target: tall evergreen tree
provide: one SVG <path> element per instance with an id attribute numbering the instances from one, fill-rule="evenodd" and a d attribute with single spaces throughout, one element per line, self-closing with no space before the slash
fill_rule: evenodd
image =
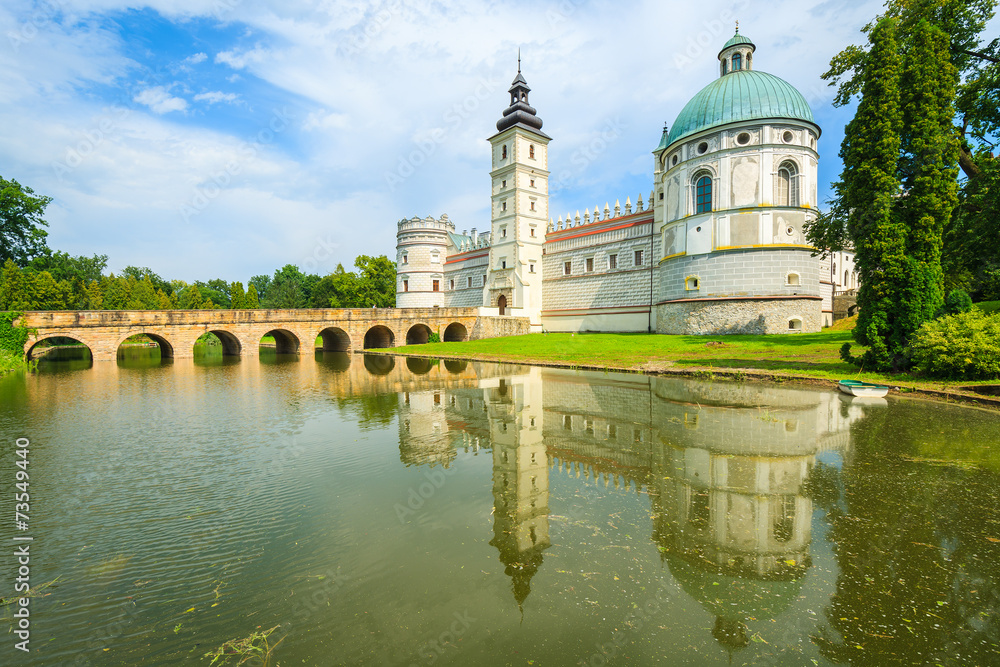
<path id="1" fill-rule="evenodd" d="M 854 332 L 855 341 L 869 348 L 859 361 L 869 368 L 887 368 L 901 366 L 906 341 L 897 324 L 901 316 L 898 297 L 906 282 L 909 266 L 906 256 L 906 231 L 904 222 L 893 214 L 894 200 L 900 193 L 900 185 L 897 177 L 902 119 L 899 85 L 902 65 L 896 42 L 895 21 L 883 18 L 870 32 L 870 49 L 863 65 L 861 99 L 854 119 L 848 124 L 840 153 L 844 165 L 840 182 L 834 185 L 839 208 L 847 214 L 847 232 L 854 245 L 860 285 L 858 293 L 859 319 Z M 842 355 L 850 359 L 850 344 L 845 344 Z"/>
<path id="2" fill-rule="evenodd" d="M 924 322 L 934 317 L 944 303 L 944 283 L 941 262 L 944 229 L 957 202 L 958 140 L 953 127 L 955 90 L 957 72 L 949 59 L 949 40 L 943 30 L 922 19 L 912 31 L 902 79 L 904 117 L 900 169 L 904 193 L 897 201 L 899 213 L 907 228 L 907 251 L 911 272 L 901 303 L 904 320 L 901 324 L 907 338 Z"/>
<path id="3" fill-rule="evenodd" d="M 237 281 L 230 284 L 230 296 L 231 298 L 230 309 L 243 309 L 247 308 L 246 301 L 246 294 L 242 282 Z"/>
<path id="4" fill-rule="evenodd" d="M 257 309 L 260 307 L 259 302 L 259 298 L 256 286 L 251 282 L 247 290 L 246 301 L 246 309 Z"/>

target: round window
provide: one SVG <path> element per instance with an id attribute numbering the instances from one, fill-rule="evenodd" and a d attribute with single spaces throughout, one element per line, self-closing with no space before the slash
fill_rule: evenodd
<path id="1" fill-rule="evenodd" d="M 736 140 L 737 144 L 741 145 L 745 145 L 749 143 L 751 138 L 748 132 L 742 132 L 736 136 Z"/>
<path id="2" fill-rule="evenodd" d="M 699 225 L 696 229 L 696 232 L 701 232 L 701 228 L 702 229 Z"/>
<path id="3" fill-rule="evenodd" d="M 785 131 L 783 134 L 783 141 L 786 143 L 792 143 L 794 139 L 794 134 L 790 131 Z"/>
<path id="4" fill-rule="evenodd" d="M 672 166 L 675 166 L 678 162 L 678 156 L 676 155 L 675 154 L 672 158 L 671 162 Z"/>
<path id="5" fill-rule="evenodd" d="M 794 228 L 790 226 L 788 228 L 787 226 L 786 233 L 787 235 L 792 236 L 794 233 Z"/>
<path id="6" fill-rule="evenodd" d="M 698 154 L 703 154 L 708 151 L 708 146 L 707 142 L 702 142 L 698 145 L 697 150 Z"/>

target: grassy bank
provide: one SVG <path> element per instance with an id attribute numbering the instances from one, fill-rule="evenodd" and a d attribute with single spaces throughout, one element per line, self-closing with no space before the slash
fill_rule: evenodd
<path id="1" fill-rule="evenodd" d="M 958 386 L 982 383 L 929 380 L 904 374 L 892 375 L 865 371 L 841 360 L 839 354 L 842 344 L 852 341 L 850 324 L 839 324 L 815 334 L 753 336 L 686 336 L 651 334 L 571 333 L 551 333 L 453 343 L 441 343 L 394 348 L 394 353 L 431 355 L 471 359 L 642 372 L 685 372 L 702 375 L 707 372 L 745 377 L 794 378 L 835 381 L 844 377 L 930 391 L 952 391 Z"/>
<path id="2" fill-rule="evenodd" d="M 0 349 L 0 377 L 12 371 L 26 368 L 27 364 L 21 356 L 6 350 Z"/>

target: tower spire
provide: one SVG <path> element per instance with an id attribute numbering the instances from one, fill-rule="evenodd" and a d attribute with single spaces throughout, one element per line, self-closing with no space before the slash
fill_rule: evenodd
<path id="1" fill-rule="evenodd" d="M 521 58 L 520 47 L 518 50 L 518 72 L 520 75 L 521 71 Z"/>

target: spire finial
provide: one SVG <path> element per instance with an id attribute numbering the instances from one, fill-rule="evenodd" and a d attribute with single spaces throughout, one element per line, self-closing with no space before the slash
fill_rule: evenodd
<path id="1" fill-rule="evenodd" d="M 520 47 L 518 50 L 518 73 L 521 73 L 521 60 Z"/>
<path id="2" fill-rule="evenodd" d="M 736 33 L 738 33 L 739 29 L 739 21 L 737 20 L 735 21 L 736 27 Z"/>

